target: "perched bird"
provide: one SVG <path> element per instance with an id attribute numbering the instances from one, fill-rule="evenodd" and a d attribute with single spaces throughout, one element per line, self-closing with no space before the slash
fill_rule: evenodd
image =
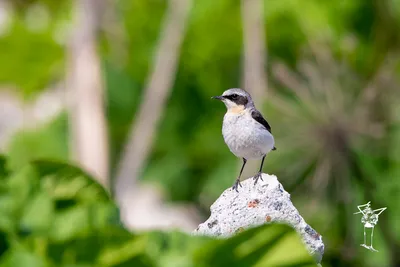
<path id="1" fill-rule="evenodd" d="M 271 128 L 267 121 L 263 118 L 262 114 L 256 109 L 253 101 L 249 93 L 242 89 L 236 88 L 226 90 L 221 96 L 214 96 L 213 99 L 221 100 L 227 106 L 227 111 L 223 119 L 223 123 L 222 132 L 224 140 L 230 150 L 234 155 L 243 159 L 243 164 L 239 174 L 232 188 L 238 192 L 238 187 L 240 185 L 240 178 L 247 160 L 252 159 L 262 159 L 259 171 L 253 178 L 256 184 L 261 177 L 264 160 L 268 152 L 276 149 L 274 145 L 274 138 L 271 133 Z"/>

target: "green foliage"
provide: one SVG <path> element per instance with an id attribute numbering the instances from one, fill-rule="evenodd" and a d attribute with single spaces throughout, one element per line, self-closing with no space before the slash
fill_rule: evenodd
<path id="1" fill-rule="evenodd" d="M 164 267 L 173 266 L 224 266 L 228 264 L 232 266 L 316 266 L 309 255 L 296 232 L 290 227 L 283 225 L 270 225 L 245 231 L 230 239 L 221 240 L 184 234 L 177 232 L 164 233 L 160 232 L 151 232 L 138 235 L 131 233 L 124 229 L 119 221 L 118 210 L 107 192 L 89 176 L 78 168 L 62 162 L 38 160 L 32 162 L 2 178 L 0 199 L 0 267 L 34 266 L 160 266 Z M 2 169 L 6 169 L 4 157 L 2 159 Z M 289 248 L 292 252 L 290 256 L 286 255 Z"/>
<path id="2" fill-rule="evenodd" d="M 277 174 L 304 218 L 321 233 L 327 245 L 323 266 L 394 266 L 399 264 L 400 235 L 399 216 L 400 134 L 398 81 L 389 81 L 399 77 L 398 63 L 386 70 L 384 58 L 398 56 L 400 5 L 398 0 L 364 1 L 279 0 L 265 2 L 265 20 L 268 55 L 266 71 L 269 75 L 268 100 L 262 109 L 272 127 L 278 150 L 268 156 L 263 171 Z M 221 135 L 221 124 L 224 108 L 209 98 L 228 88 L 241 86 L 242 58 L 242 31 L 239 0 L 195 0 L 186 35 L 181 49 L 178 73 L 154 141 L 152 153 L 141 179 L 158 183 L 164 188 L 170 200 L 193 202 L 207 214 L 210 205 L 233 181 L 237 173 L 237 160 L 224 145 Z M 8 181 L 12 175 L 14 182 L 0 183 L 1 201 L 0 225 L 5 232 L 0 237 L 0 251 L 4 252 L 12 241 L 15 245 L 2 259 L 21 266 L 48 265 L 46 258 L 39 258 L 33 248 L 44 247 L 65 257 L 54 262 L 64 261 L 74 267 L 74 259 L 87 257 L 73 249 L 64 253 L 60 240 L 69 240 L 68 246 L 79 243 L 81 247 L 90 241 L 70 237 L 85 235 L 96 240 L 84 218 L 88 210 L 67 200 L 58 204 L 72 207 L 60 213 L 55 209 L 52 198 L 44 194 L 36 195 L 16 182 L 28 176 L 37 181 L 43 181 L 36 167 L 26 165 L 36 159 L 68 160 L 69 137 L 66 117 L 62 116 L 32 131 L 17 132 L 8 148 L 8 168 L 0 167 L 0 181 Z M 158 0 L 114 0 L 116 20 L 110 18 L 104 27 L 99 44 L 106 88 L 106 101 L 113 175 L 148 78 L 168 1 Z M 10 28 L 0 34 L 0 83 L 14 86 L 24 98 L 33 97 L 54 81 L 63 80 L 66 44 L 58 40 L 70 22 L 71 1 L 37 0 L 13 0 Z M 101 260 L 105 264 L 148 266 L 154 262 L 165 267 L 171 258 L 178 259 L 180 254 L 175 248 L 163 255 L 158 243 L 170 244 L 186 237 L 178 234 L 176 238 L 166 234 L 136 235 L 126 241 L 124 229 L 117 227 L 112 237 L 98 230 L 102 239 L 117 242 L 106 248 Z M 355 206 L 371 200 L 373 205 L 389 207 L 387 212 L 383 213 L 376 231 L 378 254 L 364 253 L 358 245 L 362 238 L 360 218 L 351 214 Z M 45 8 L 49 17 L 47 26 L 39 29 L 27 24 L 27 17 L 38 5 Z M 274 68 L 280 62 L 302 82 L 291 86 L 274 77 Z M 37 233 L 50 235 L 33 240 L 28 234 L 26 245 L 21 237 L 24 231 L 14 229 L 16 217 L 19 227 L 31 228 Z M 200 246 L 207 241 L 192 239 L 184 245 Z M 375 83 L 376 78 L 383 69 L 383 82 Z M 364 93 L 371 86 L 377 89 L 372 95 Z M 204 262 L 210 263 L 216 256 L 204 256 Z M 80 226 L 69 227 L 74 220 L 80 221 Z M 47 216 L 35 216 L 38 209 Z M 54 229 L 53 224 L 62 225 L 61 229 Z M 92 244 L 94 253 L 101 250 Z M 343 136 L 346 142 L 335 142 Z M 4 234 L 13 232 L 13 239 Z M 149 252 L 142 252 L 147 243 Z M 325 56 L 332 57 L 328 65 Z M 39 246 L 44 239 L 49 244 Z M 39 22 L 44 18 L 36 15 Z M 366 99 L 359 101 L 364 94 Z"/>
<path id="3" fill-rule="evenodd" d="M 0 65 L 0 82 L 11 85 L 17 89 L 24 98 L 31 98 L 44 89 L 51 83 L 63 76 L 63 62 L 64 54 L 62 45 L 57 42 L 57 34 L 62 34 L 63 29 L 59 27 L 66 18 L 68 13 L 64 13 L 68 5 L 66 1 L 59 1 L 58 5 L 38 3 L 14 12 L 8 13 L 10 25 L 3 35 L 0 39 L 0 61 L 8 63 Z M 34 15 L 39 19 L 32 21 Z"/>
<path id="4" fill-rule="evenodd" d="M 8 156 L 9 154 L 8 166 L 10 170 L 17 170 L 21 168 L 33 159 L 48 158 L 59 160 L 68 160 L 68 145 L 69 147 L 68 135 L 67 114 L 61 114 L 51 121 L 37 128 L 18 131 L 13 137 L 8 147 Z"/>

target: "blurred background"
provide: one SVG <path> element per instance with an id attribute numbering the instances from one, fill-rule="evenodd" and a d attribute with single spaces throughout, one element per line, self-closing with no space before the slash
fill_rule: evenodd
<path id="1" fill-rule="evenodd" d="M 178 229 L 189 233 L 209 216 L 209 207 L 235 180 L 241 161 L 233 156 L 223 142 L 221 130 L 225 106 L 209 98 L 233 87 L 241 87 L 250 92 L 272 128 L 278 150 L 267 155 L 264 172 L 277 175 L 305 220 L 322 235 L 326 247 L 322 266 L 400 266 L 400 64 L 400 2 L 395 0 L 307 0 L 217 0 L 0 0 L 0 150 L 7 158 L 7 169 L 16 172 L 32 160 L 45 159 L 69 162 L 80 167 L 95 177 L 112 195 L 121 209 L 121 219 L 126 227 L 134 231 L 153 229 Z M 375 208 L 388 207 L 381 215 L 374 233 L 374 246 L 380 253 L 371 252 L 359 246 L 363 240 L 363 226 L 356 206 L 368 202 Z M 255 175 L 259 162 L 247 165 L 243 178 Z"/>

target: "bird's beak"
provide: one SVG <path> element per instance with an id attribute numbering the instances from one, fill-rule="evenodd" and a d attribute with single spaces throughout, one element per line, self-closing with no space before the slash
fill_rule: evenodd
<path id="1" fill-rule="evenodd" d="M 221 100 L 221 101 L 225 98 L 222 96 L 213 96 L 212 99 L 214 99 Z"/>

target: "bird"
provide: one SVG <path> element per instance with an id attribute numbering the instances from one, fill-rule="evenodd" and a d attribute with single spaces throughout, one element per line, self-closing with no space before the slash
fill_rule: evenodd
<path id="1" fill-rule="evenodd" d="M 216 99 L 221 101 L 225 104 L 227 111 L 223 119 L 222 132 L 223 138 L 230 151 L 237 157 L 242 158 L 243 163 L 239 174 L 232 187 L 238 193 L 238 187 L 241 186 L 240 179 L 247 160 L 261 159 L 261 163 L 259 171 L 254 177 L 254 186 L 262 176 L 262 169 L 266 155 L 272 150 L 276 150 L 274 138 L 272 134 L 271 127 L 267 121 L 256 108 L 250 94 L 245 90 L 238 88 L 231 88 L 223 92 L 221 96 L 213 96 L 212 99 Z"/>

